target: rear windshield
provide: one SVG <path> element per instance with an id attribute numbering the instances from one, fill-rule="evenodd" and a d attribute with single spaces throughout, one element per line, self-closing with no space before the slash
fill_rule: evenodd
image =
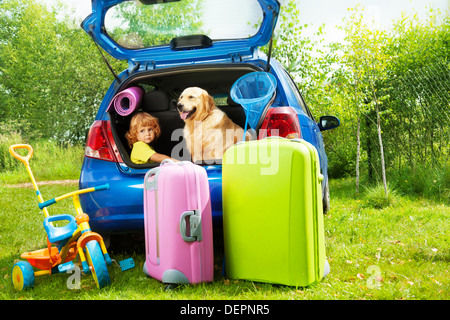
<path id="1" fill-rule="evenodd" d="M 258 32 L 263 20 L 263 12 L 257 0 L 179 0 L 181 1 L 162 2 L 149 5 L 145 5 L 138 1 L 126 1 L 112 7 L 107 11 L 104 22 L 105 28 L 111 38 L 122 47 L 129 49 L 138 49 L 168 44 L 173 37 L 204 34 L 213 40 L 243 39 L 252 37 Z"/>

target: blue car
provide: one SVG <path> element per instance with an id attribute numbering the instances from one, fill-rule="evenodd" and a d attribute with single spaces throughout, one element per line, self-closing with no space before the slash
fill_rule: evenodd
<path id="1" fill-rule="evenodd" d="M 180 94 L 185 88 L 194 86 L 203 88 L 213 97 L 217 107 L 223 111 L 236 123 L 244 128 L 246 117 L 244 109 L 230 98 L 230 90 L 235 81 L 248 73 L 262 71 L 269 72 L 275 77 L 277 84 L 272 104 L 262 114 L 256 129 L 278 129 L 279 136 L 301 138 L 316 146 L 320 159 L 321 171 L 324 177 L 323 190 L 325 212 L 329 205 L 329 197 L 327 173 L 327 161 L 321 132 L 339 126 L 339 120 L 333 116 L 323 116 L 316 121 L 293 80 L 279 62 L 257 49 L 270 42 L 280 9 L 280 3 L 276 0 L 235 0 L 219 1 L 197 0 L 145 0 L 135 1 L 113 0 L 92 0 L 92 13 L 82 22 L 82 27 L 98 46 L 114 58 L 128 61 L 128 68 L 118 74 L 109 66 L 115 78 L 105 95 L 87 137 L 85 154 L 79 184 L 81 189 L 109 182 L 110 191 L 82 195 L 80 199 L 83 210 L 89 215 L 91 228 L 105 236 L 123 233 L 141 233 L 144 229 L 143 196 L 143 181 L 146 171 L 159 164 L 133 164 L 130 160 L 130 148 L 125 137 L 132 115 L 121 115 L 109 106 L 116 94 L 127 88 L 139 86 L 145 90 L 140 109 L 150 113 L 159 119 L 162 133 L 154 145 L 155 151 L 182 160 L 190 160 L 183 137 L 179 134 L 184 125 L 175 104 Z M 222 168 L 219 160 L 211 164 L 200 163 L 207 171 L 209 182 L 214 226 L 220 227 L 222 222 Z"/>

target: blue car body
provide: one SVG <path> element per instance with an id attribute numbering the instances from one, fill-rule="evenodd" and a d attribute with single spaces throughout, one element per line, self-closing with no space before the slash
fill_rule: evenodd
<path id="1" fill-rule="evenodd" d="M 186 72 L 207 70 L 207 68 L 239 69 L 244 67 L 254 71 L 267 70 L 268 56 L 257 50 L 259 46 L 265 45 L 270 39 L 281 5 L 275 0 L 258 0 L 265 18 L 261 24 L 260 30 L 256 35 L 245 40 L 232 40 L 213 42 L 213 47 L 197 50 L 175 51 L 168 46 L 158 46 L 154 48 L 134 50 L 122 48 L 116 44 L 104 30 L 103 23 L 106 9 L 124 1 L 118 0 L 93 0 L 93 13 L 83 22 L 82 27 L 102 48 L 117 59 L 128 59 L 129 68 L 119 74 L 106 93 L 100 106 L 94 123 L 104 135 L 103 144 L 109 148 L 110 156 L 109 160 L 102 159 L 87 152 L 83 162 L 79 184 L 81 189 L 108 182 L 111 190 L 81 195 L 80 200 L 84 211 L 89 215 L 91 228 L 102 234 L 129 233 L 143 232 L 144 228 L 143 195 L 143 179 L 149 168 L 134 166 L 124 159 L 124 151 L 117 147 L 118 141 L 111 116 L 107 109 L 114 96 L 134 79 L 149 77 L 158 72 L 167 73 Z M 296 86 L 281 64 L 271 58 L 269 72 L 273 74 L 277 81 L 276 95 L 271 108 L 282 106 L 290 106 L 295 112 L 301 132 L 300 137 L 309 142 L 317 148 L 320 160 L 321 171 L 324 177 L 324 199 L 326 195 L 327 173 L 327 160 L 321 132 L 329 128 L 321 125 L 315 121 Z M 213 220 L 215 226 L 220 227 L 222 222 L 222 168 L 220 164 L 203 165 L 208 175 L 211 197 Z M 237 54 L 239 61 L 234 61 Z"/>

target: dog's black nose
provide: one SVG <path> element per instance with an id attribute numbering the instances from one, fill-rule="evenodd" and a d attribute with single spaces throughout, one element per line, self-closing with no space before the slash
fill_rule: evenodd
<path id="1" fill-rule="evenodd" d="M 177 103 L 177 109 L 181 112 L 183 108 L 183 104 L 181 103 Z"/>

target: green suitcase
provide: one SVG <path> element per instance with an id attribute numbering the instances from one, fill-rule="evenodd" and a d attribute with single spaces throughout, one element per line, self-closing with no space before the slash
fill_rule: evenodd
<path id="1" fill-rule="evenodd" d="M 225 258 L 225 273 L 230 278 L 304 287 L 320 281 L 330 271 L 325 255 L 321 181 L 324 179 L 320 172 L 319 160 L 317 150 L 309 143 L 300 139 L 286 139 L 277 137 L 238 143 L 227 150 L 224 156 L 222 165 L 223 227 Z"/>

